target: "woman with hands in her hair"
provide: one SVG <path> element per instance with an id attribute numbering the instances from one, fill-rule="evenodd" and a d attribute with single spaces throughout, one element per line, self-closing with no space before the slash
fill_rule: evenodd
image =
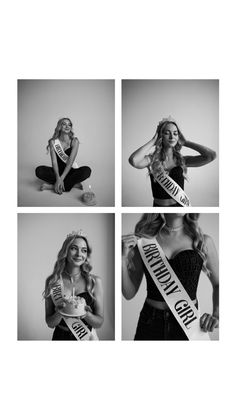
<path id="1" fill-rule="evenodd" d="M 54 268 L 53 273 L 47 278 L 44 292 L 46 315 L 46 322 L 49 328 L 55 328 L 52 340 L 77 340 L 68 322 L 68 318 L 63 315 L 63 310 L 67 301 L 73 296 L 82 298 L 86 301 L 85 314 L 78 319 L 79 327 L 88 332 L 89 340 L 98 340 L 95 329 L 100 328 L 103 323 L 103 291 L 101 279 L 91 273 L 92 267 L 90 263 L 91 249 L 88 240 L 82 232 L 74 232 L 67 236 L 58 255 Z"/>
<path id="2" fill-rule="evenodd" d="M 186 200 L 182 199 L 176 199 L 178 186 L 180 191 L 184 190 L 184 181 L 188 167 L 199 167 L 208 164 L 216 158 L 216 153 L 212 150 L 199 144 L 186 140 L 173 118 L 169 117 L 162 120 L 157 127 L 156 132 L 152 139 L 131 154 L 129 161 L 132 166 L 138 169 L 147 168 L 150 176 L 152 191 L 154 200 L 153 206 L 165 207 L 166 206 L 182 206 Z M 198 152 L 199 156 L 182 156 L 181 151 L 183 146 L 194 150 Z M 163 173 L 168 176 L 160 184 L 160 178 Z"/>
<path id="3" fill-rule="evenodd" d="M 56 193 L 61 195 L 64 192 L 70 191 L 74 187 L 78 187 L 79 189 L 83 189 L 81 182 L 82 182 L 91 176 L 91 169 L 87 166 L 78 167 L 76 161 L 79 145 L 79 141 L 77 137 L 75 137 L 72 128 L 72 121 L 68 118 L 62 118 L 58 121 L 53 137 L 49 140 L 47 148 L 50 152 L 51 157 L 52 167 L 42 166 L 37 167 L 35 172 L 37 177 L 43 181 L 40 190 L 49 189 L 53 189 Z"/>
<path id="4" fill-rule="evenodd" d="M 144 274 L 147 285 L 147 296 L 140 315 L 134 340 L 188 340 L 188 337 L 168 305 L 168 300 L 163 297 L 142 257 L 138 243 L 140 238 L 155 238 L 164 253 L 164 257 L 188 295 L 190 303 L 198 308 L 197 291 L 199 278 L 202 270 L 206 273 L 213 287 L 213 313 L 204 313 L 197 322 L 200 331 L 211 332 L 219 326 L 219 289 L 218 266 L 218 257 L 212 238 L 202 233 L 198 225 L 199 214 L 176 214 L 170 213 L 168 214 L 144 214 L 136 226 L 134 234 L 127 234 L 122 237 L 122 290 L 124 297 L 128 300 L 132 299 L 138 291 Z M 164 284 L 170 295 L 171 282 Z M 163 280 L 164 268 L 158 268 Z M 154 266 L 154 258 L 150 255 L 150 259 Z"/>

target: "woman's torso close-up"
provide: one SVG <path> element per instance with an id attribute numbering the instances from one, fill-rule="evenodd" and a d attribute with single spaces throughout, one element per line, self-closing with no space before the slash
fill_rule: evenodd
<path id="1" fill-rule="evenodd" d="M 166 199 L 170 198 L 170 196 L 162 187 L 159 183 L 154 180 L 154 175 L 150 174 L 151 185 L 153 197 L 155 199 Z M 183 190 L 184 188 L 184 179 L 183 170 L 181 166 L 175 166 L 167 172 L 170 178 L 174 180 Z"/>
<path id="2" fill-rule="evenodd" d="M 181 251 L 171 258 L 167 259 L 173 270 L 184 287 L 189 296 L 192 300 L 196 300 L 196 296 L 199 279 L 203 264 L 203 260 L 199 253 L 194 249 L 187 249 Z M 159 301 L 164 301 L 164 299 L 154 283 L 146 267 L 143 262 L 143 269 L 145 274 L 147 286 L 147 298 L 152 300 Z"/>

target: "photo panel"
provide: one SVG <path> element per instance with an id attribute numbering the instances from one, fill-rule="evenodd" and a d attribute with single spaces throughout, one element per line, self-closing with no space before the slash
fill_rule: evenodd
<path id="1" fill-rule="evenodd" d="M 68 213 L 33 213 L 20 213 L 18 217 L 18 340 L 78 340 L 72 332 L 78 332 L 80 340 L 115 340 L 115 304 L 114 263 L 114 214 Z"/>
<path id="2" fill-rule="evenodd" d="M 57 207 L 73 206 L 77 207 L 96 206 L 114 206 L 114 195 L 115 175 L 114 171 L 115 111 L 115 80 L 28 80 L 18 80 L 18 206 Z"/>
<path id="3" fill-rule="evenodd" d="M 219 80 L 182 80 L 122 80 L 122 203 L 124 207 L 165 206 L 194 206 L 215 207 L 219 206 Z M 178 188 L 185 197 L 176 198 Z"/>
<path id="4" fill-rule="evenodd" d="M 188 214 L 160 213 L 123 213 L 122 218 L 122 293 L 122 340 L 219 340 L 219 330 L 218 326 L 219 314 L 219 288 L 218 275 L 219 265 L 218 260 L 219 238 L 219 215 L 215 213 Z M 213 326 L 213 331 L 207 331 Z M 187 291 L 187 295 L 181 294 Z M 196 330 L 191 328 L 196 326 Z"/>

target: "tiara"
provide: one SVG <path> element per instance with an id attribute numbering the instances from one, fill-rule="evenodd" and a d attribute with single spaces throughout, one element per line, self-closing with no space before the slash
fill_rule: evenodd
<path id="1" fill-rule="evenodd" d="M 160 121 L 158 125 L 160 126 L 162 124 L 166 122 L 172 122 L 177 123 L 174 118 L 172 118 L 169 114 L 169 117 L 168 118 L 164 118 Z"/>
<path id="2" fill-rule="evenodd" d="M 67 239 L 68 238 L 76 236 L 81 236 L 85 237 L 86 236 L 83 230 L 81 229 L 77 231 L 73 231 L 67 235 Z"/>

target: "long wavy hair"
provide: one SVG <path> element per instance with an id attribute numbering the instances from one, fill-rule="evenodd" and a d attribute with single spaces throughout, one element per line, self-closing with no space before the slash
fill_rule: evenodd
<path id="1" fill-rule="evenodd" d="M 207 251 L 204 236 L 202 231 L 198 224 L 198 221 L 200 214 L 196 213 L 188 213 L 183 216 L 184 231 L 192 240 L 193 249 L 196 250 L 201 257 L 203 261 L 203 265 L 202 269 L 208 276 L 210 272 L 206 266 L 207 258 Z M 162 231 L 166 224 L 165 214 L 155 213 L 144 213 L 139 221 L 135 227 L 135 235 L 139 237 L 144 237 L 149 238 L 154 237 Z M 131 256 L 132 259 L 132 253 Z"/>
<path id="2" fill-rule="evenodd" d="M 69 134 L 68 134 L 71 140 L 72 141 L 75 137 L 74 133 L 72 129 L 73 125 L 71 119 L 66 117 L 64 117 L 60 119 L 59 120 L 54 131 L 54 132 L 53 136 L 49 139 L 47 147 L 47 151 L 49 151 L 49 144 L 51 140 L 59 139 L 59 138 L 61 134 L 62 124 L 64 120 L 68 120 L 69 121 L 71 125 L 71 129 Z"/>
<path id="3" fill-rule="evenodd" d="M 73 243 L 75 239 L 82 238 L 86 242 L 87 248 L 87 257 L 86 261 L 82 264 L 80 268 L 82 277 L 86 280 L 86 289 L 93 299 L 95 299 L 94 295 L 94 291 L 95 281 L 94 276 L 90 274 L 92 267 L 90 263 L 90 258 L 92 250 L 87 238 L 84 236 L 76 233 L 74 234 L 70 234 L 65 240 L 58 254 L 57 258 L 52 274 L 46 279 L 45 290 L 43 294 L 44 298 L 50 297 L 50 292 L 52 288 L 57 282 L 60 278 L 66 267 L 68 251 L 70 247 Z"/>
<path id="4" fill-rule="evenodd" d="M 177 166 L 182 167 L 184 175 L 186 175 L 187 171 L 183 156 L 180 152 L 184 142 L 184 138 L 177 124 L 174 120 L 168 119 L 170 120 L 161 121 L 157 128 L 157 137 L 154 153 L 148 156 L 150 157 L 149 174 L 153 175 L 155 180 L 155 175 L 157 175 L 166 168 L 164 166 L 164 162 L 166 159 L 166 154 L 165 149 L 163 145 L 163 134 L 165 130 L 167 125 L 171 123 L 175 125 L 178 131 L 178 140 L 177 144 L 173 148 L 173 157 L 176 162 Z"/>

